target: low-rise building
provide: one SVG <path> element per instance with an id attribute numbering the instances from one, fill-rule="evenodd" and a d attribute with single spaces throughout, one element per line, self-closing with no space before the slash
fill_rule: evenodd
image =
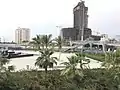
<path id="1" fill-rule="evenodd" d="M 93 35 L 91 35 L 91 39 L 92 37 L 94 41 L 100 41 L 101 40 L 101 36 Z"/>
<path id="2" fill-rule="evenodd" d="M 82 31 L 78 29 L 74 28 L 63 28 L 61 31 L 61 37 L 66 40 L 70 40 L 74 41 L 78 40 L 78 35 L 80 37 L 79 40 L 81 40 Z M 83 39 L 85 40 L 90 37 L 91 37 L 92 32 L 91 29 L 87 28 L 84 29 Z"/>
<path id="3" fill-rule="evenodd" d="M 76 29 L 74 28 L 63 28 L 61 31 L 61 37 L 66 40 L 71 40 L 73 41 L 77 40 L 77 33 L 78 33 Z"/>

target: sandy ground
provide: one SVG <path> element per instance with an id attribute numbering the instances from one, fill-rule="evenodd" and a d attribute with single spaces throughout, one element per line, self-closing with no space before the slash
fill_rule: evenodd
<path id="1" fill-rule="evenodd" d="M 15 71 L 22 70 L 28 69 L 27 68 L 28 64 L 29 66 L 29 68 L 32 69 L 38 69 L 38 67 L 35 67 L 35 62 L 38 56 L 39 52 L 31 51 L 15 51 L 18 52 L 26 53 L 33 54 L 37 54 L 35 56 L 27 57 L 18 58 L 10 59 L 10 63 L 7 65 L 5 66 L 14 65 L 15 67 Z M 67 62 L 67 60 L 68 62 L 67 57 L 70 57 L 75 54 L 71 53 L 61 53 L 60 57 L 60 59 L 61 60 L 57 61 L 57 65 L 54 65 L 54 69 L 58 68 L 60 68 L 58 67 L 63 68 L 64 65 L 61 65 L 62 62 Z M 101 66 L 101 62 L 100 62 L 90 59 L 89 67 L 92 68 L 100 68 Z M 55 52 L 52 56 L 54 57 L 54 56 L 59 58 L 59 54 L 60 54 L 59 52 Z M 79 68 L 79 65 L 78 66 Z"/>

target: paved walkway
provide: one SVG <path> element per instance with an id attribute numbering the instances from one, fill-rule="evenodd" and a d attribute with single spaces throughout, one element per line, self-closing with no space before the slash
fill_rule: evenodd
<path id="1" fill-rule="evenodd" d="M 29 68 L 33 69 L 37 69 L 38 68 L 34 66 L 36 65 L 34 65 L 38 56 L 36 55 L 34 56 L 28 57 L 16 58 L 10 59 L 10 63 L 7 65 L 5 66 L 14 65 L 16 69 L 15 68 L 16 71 L 20 70 L 27 69 L 27 65 L 29 65 Z M 72 53 L 62 53 L 61 52 L 60 61 L 58 61 L 57 65 L 54 65 L 55 68 L 53 69 L 60 68 L 64 67 L 65 66 L 60 64 L 63 62 L 67 62 L 67 60 L 68 62 L 67 57 L 71 57 L 72 55 L 76 55 Z M 101 62 L 96 61 L 92 59 L 90 59 L 89 67 L 92 68 L 100 68 L 101 66 Z M 26 53 L 35 54 L 39 54 L 39 52 L 31 51 L 16 51 L 19 52 Z M 52 56 L 56 57 L 60 57 L 59 56 L 60 53 L 58 52 L 54 53 Z M 79 65 L 78 66 L 79 68 Z"/>

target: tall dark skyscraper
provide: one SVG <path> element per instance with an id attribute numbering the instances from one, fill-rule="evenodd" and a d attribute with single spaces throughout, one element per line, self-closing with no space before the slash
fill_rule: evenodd
<path id="1" fill-rule="evenodd" d="M 84 36 L 84 28 L 88 28 L 88 14 L 87 16 L 88 11 L 88 7 L 85 6 L 84 1 L 82 1 L 78 3 L 77 6 L 75 6 L 73 10 L 74 16 L 74 28 L 78 29 L 79 30 L 78 39 L 79 41 L 80 39 L 83 33 L 83 35 Z M 82 32 L 82 33 L 81 33 L 81 32 Z M 83 37 L 83 38 L 84 38 L 84 37 Z"/>
<path id="2" fill-rule="evenodd" d="M 84 1 L 81 1 L 81 3 L 80 1 L 76 7 L 75 6 L 73 10 L 74 16 L 74 27 L 77 28 L 81 28 L 84 24 L 84 28 L 88 28 L 88 14 L 87 16 L 88 11 L 88 7 L 85 7 Z"/>
<path id="3" fill-rule="evenodd" d="M 73 9 L 74 18 L 74 22 L 72 23 L 74 23 L 73 28 L 64 28 L 61 30 L 61 34 L 64 39 L 69 40 L 75 41 L 78 40 L 84 40 L 90 37 L 92 33 L 91 29 L 89 28 L 88 27 L 88 13 L 87 15 L 88 11 L 88 7 L 85 6 L 84 1 L 82 1 L 78 3 Z"/>

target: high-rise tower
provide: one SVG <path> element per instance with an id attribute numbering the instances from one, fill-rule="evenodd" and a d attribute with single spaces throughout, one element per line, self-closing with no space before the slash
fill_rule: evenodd
<path id="1" fill-rule="evenodd" d="M 61 31 L 62 38 L 63 38 L 69 41 L 70 40 L 75 41 L 79 40 L 78 41 L 82 40 L 81 41 L 85 40 L 90 37 L 91 37 L 92 32 L 90 28 L 88 28 L 88 13 L 87 15 L 88 11 L 88 7 L 86 7 L 84 3 L 85 3 L 85 2 L 81 0 L 81 2 L 80 2 L 73 8 L 74 18 L 74 23 L 73 21 L 74 25 L 73 28 L 63 28 Z"/>
<path id="2" fill-rule="evenodd" d="M 79 30 L 78 39 L 78 40 L 82 39 L 83 41 L 84 36 L 83 38 L 84 34 L 84 28 L 88 28 L 88 14 L 87 16 L 88 11 L 88 7 L 85 6 L 84 1 L 82 1 L 78 3 L 77 6 L 75 6 L 73 10 L 74 16 L 74 28 L 78 29 Z"/>
<path id="3" fill-rule="evenodd" d="M 24 41 L 29 41 L 30 39 L 30 29 L 28 28 L 20 28 L 19 26 L 19 28 L 15 30 L 15 42 L 19 44 L 20 44 Z"/>

